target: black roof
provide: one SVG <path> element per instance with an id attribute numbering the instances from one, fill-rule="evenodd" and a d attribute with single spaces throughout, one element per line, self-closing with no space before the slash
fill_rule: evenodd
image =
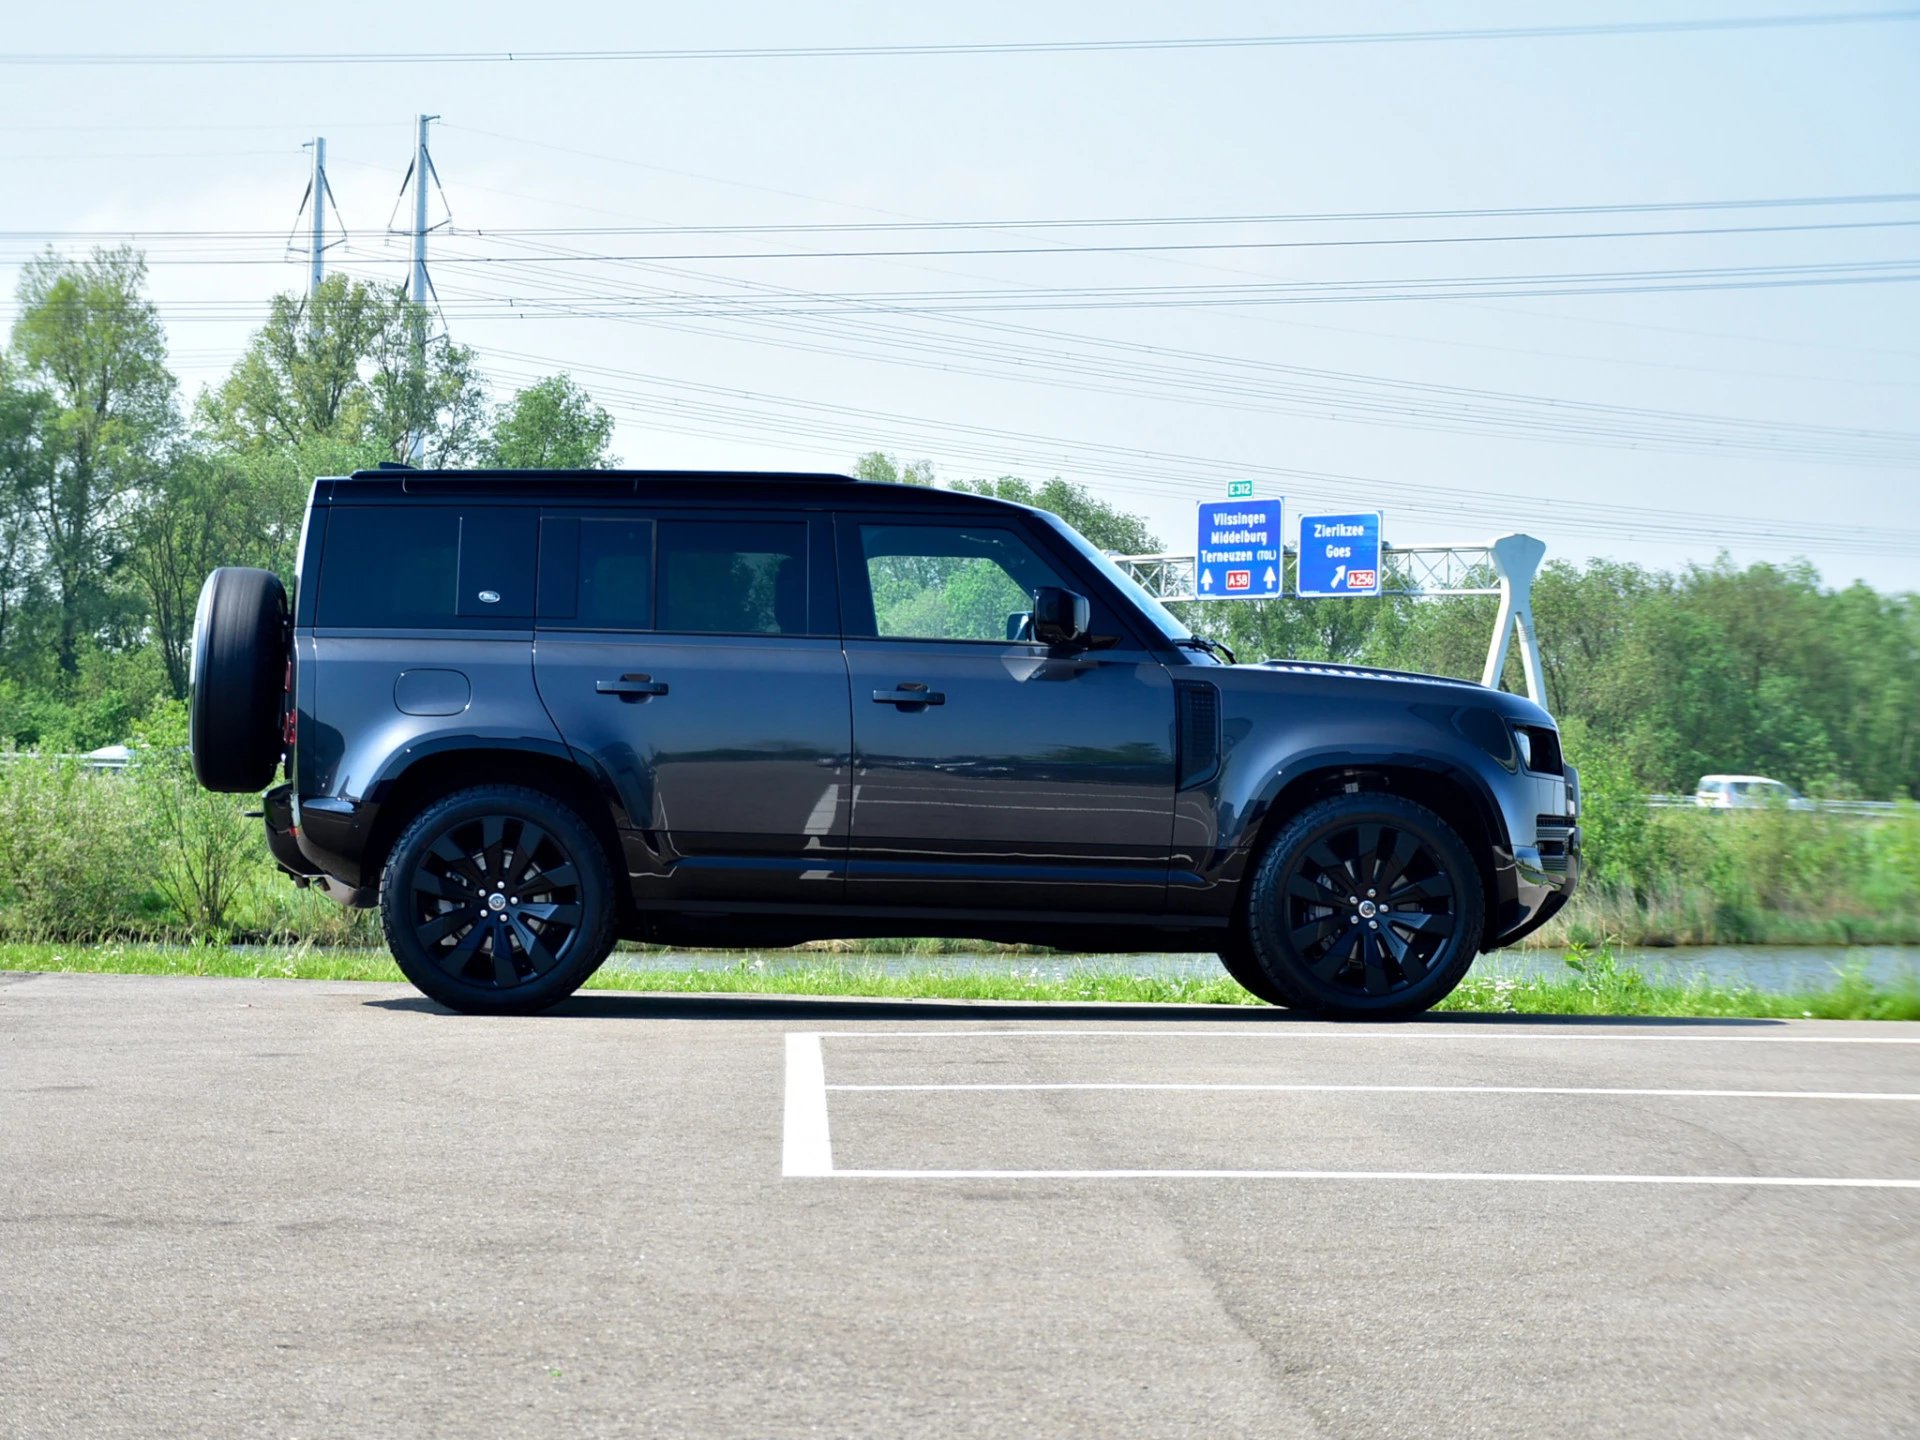
<path id="1" fill-rule="evenodd" d="M 663 470 L 415 469 L 394 465 L 341 477 L 321 477 L 316 483 L 314 503 L 376 503 L 431 496 L 490 502 L 611 502 L 626 497 L 684 503 L 713 499 L 728 505 L 802 500 L 819 505 L 873 504 L 877 507 L 940 505 L 971 509 L 1018 508 L 993 498 L 931 487 L 864 481 L 842 474 L 801 472 Z"/>

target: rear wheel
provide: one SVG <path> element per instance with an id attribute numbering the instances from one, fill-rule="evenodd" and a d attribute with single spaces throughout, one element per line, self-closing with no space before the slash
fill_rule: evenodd
<path id="1" fill-rule="evenodd" d="M 458 1011 L 489 1014 L 528 1013 L 549 1007 L 573 993 L 602 964 L 614 941 L 616 909 L 613 874 L 605 849 L 588 824 L 568 805 L 541 791 L 497 784 L 460 791 L 426 809 L 402 834 L 387 863 L 381 893 L 382 923 L 390 949 L 406 977 L 426 995 Z"/>
<path id="2" fill-rule="evenodd" d="M 1379 1018 L 1423 1012 L 1447 996 L 1464 976 L 1478 952 L 1484 912 L 1480 875 L 1471 854 L 1452 827 L 1431 810 L 1396 795 L 1357 793 L 1339 795 L 1313 805 L 1289 822 L 1273 839 L 1256 868 L 1248 898 L 1245 930 L 1248 956 L 1285 1004 L 1338 1018 Z"/>

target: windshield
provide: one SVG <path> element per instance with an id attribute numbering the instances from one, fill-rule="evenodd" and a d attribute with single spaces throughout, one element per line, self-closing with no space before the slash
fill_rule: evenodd
<path id="1" fill-rule="evenodd" d="M 1041 518 L 1120 590 L 1144 617 L 1168 640 L 1182 640 L 1192 633 L 1191 627 L 1183 624 L 1156 598 L 1150 595 L 1120 567 L 1071 526 L 1050 513 L 1038 512 Z"/>

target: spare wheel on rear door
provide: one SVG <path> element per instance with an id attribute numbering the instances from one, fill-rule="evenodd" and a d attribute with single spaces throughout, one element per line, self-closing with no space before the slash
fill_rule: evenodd
<path id="1" fill-rule="evenodd" d="M 287 595 L 280 579 L 268 570 L 228 566 L 214 571 L 205 582 L 198 603 L 192 640 L 189 699 L 190 745 L 195 774 L 203 786 L 214 791 L 238 793 L 262 790 L 270 783 L 282 752 L 282 710 L 289 651 Z"/>

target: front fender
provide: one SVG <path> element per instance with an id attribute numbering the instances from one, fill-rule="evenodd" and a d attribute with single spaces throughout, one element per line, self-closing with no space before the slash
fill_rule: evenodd
<path id="1" fill-rule="evenodd" d="M 1243 667 L 1218 671 L 1221 696 L 1221 765 L 1204 784 L 1178 795 L 1175 815 L 1172 896 L 1176 908 L 1211 914 L 1231 913 L 1238 885 L 1279 806 L 1294 809 L 1290 796 L 1322 790 L 1328 777 L 1356 769 L 1431 776 L 1458 788 L 1473 805 L 1476 828 L 1484 832 L 1490 869 L 1510 864 L 1515 837 L 1531 837 L 1536 809 L 1545 809 L 1548 796 L 1535 794 L 1536 784 L 1559 785 L 1521 770 L 1500 711 L 1505 696 L 1463 684 L 1364 679 L 1313 672 L 1261 671 Z M 1498 741 L 1507 754 L 1489 753 Z"/>

